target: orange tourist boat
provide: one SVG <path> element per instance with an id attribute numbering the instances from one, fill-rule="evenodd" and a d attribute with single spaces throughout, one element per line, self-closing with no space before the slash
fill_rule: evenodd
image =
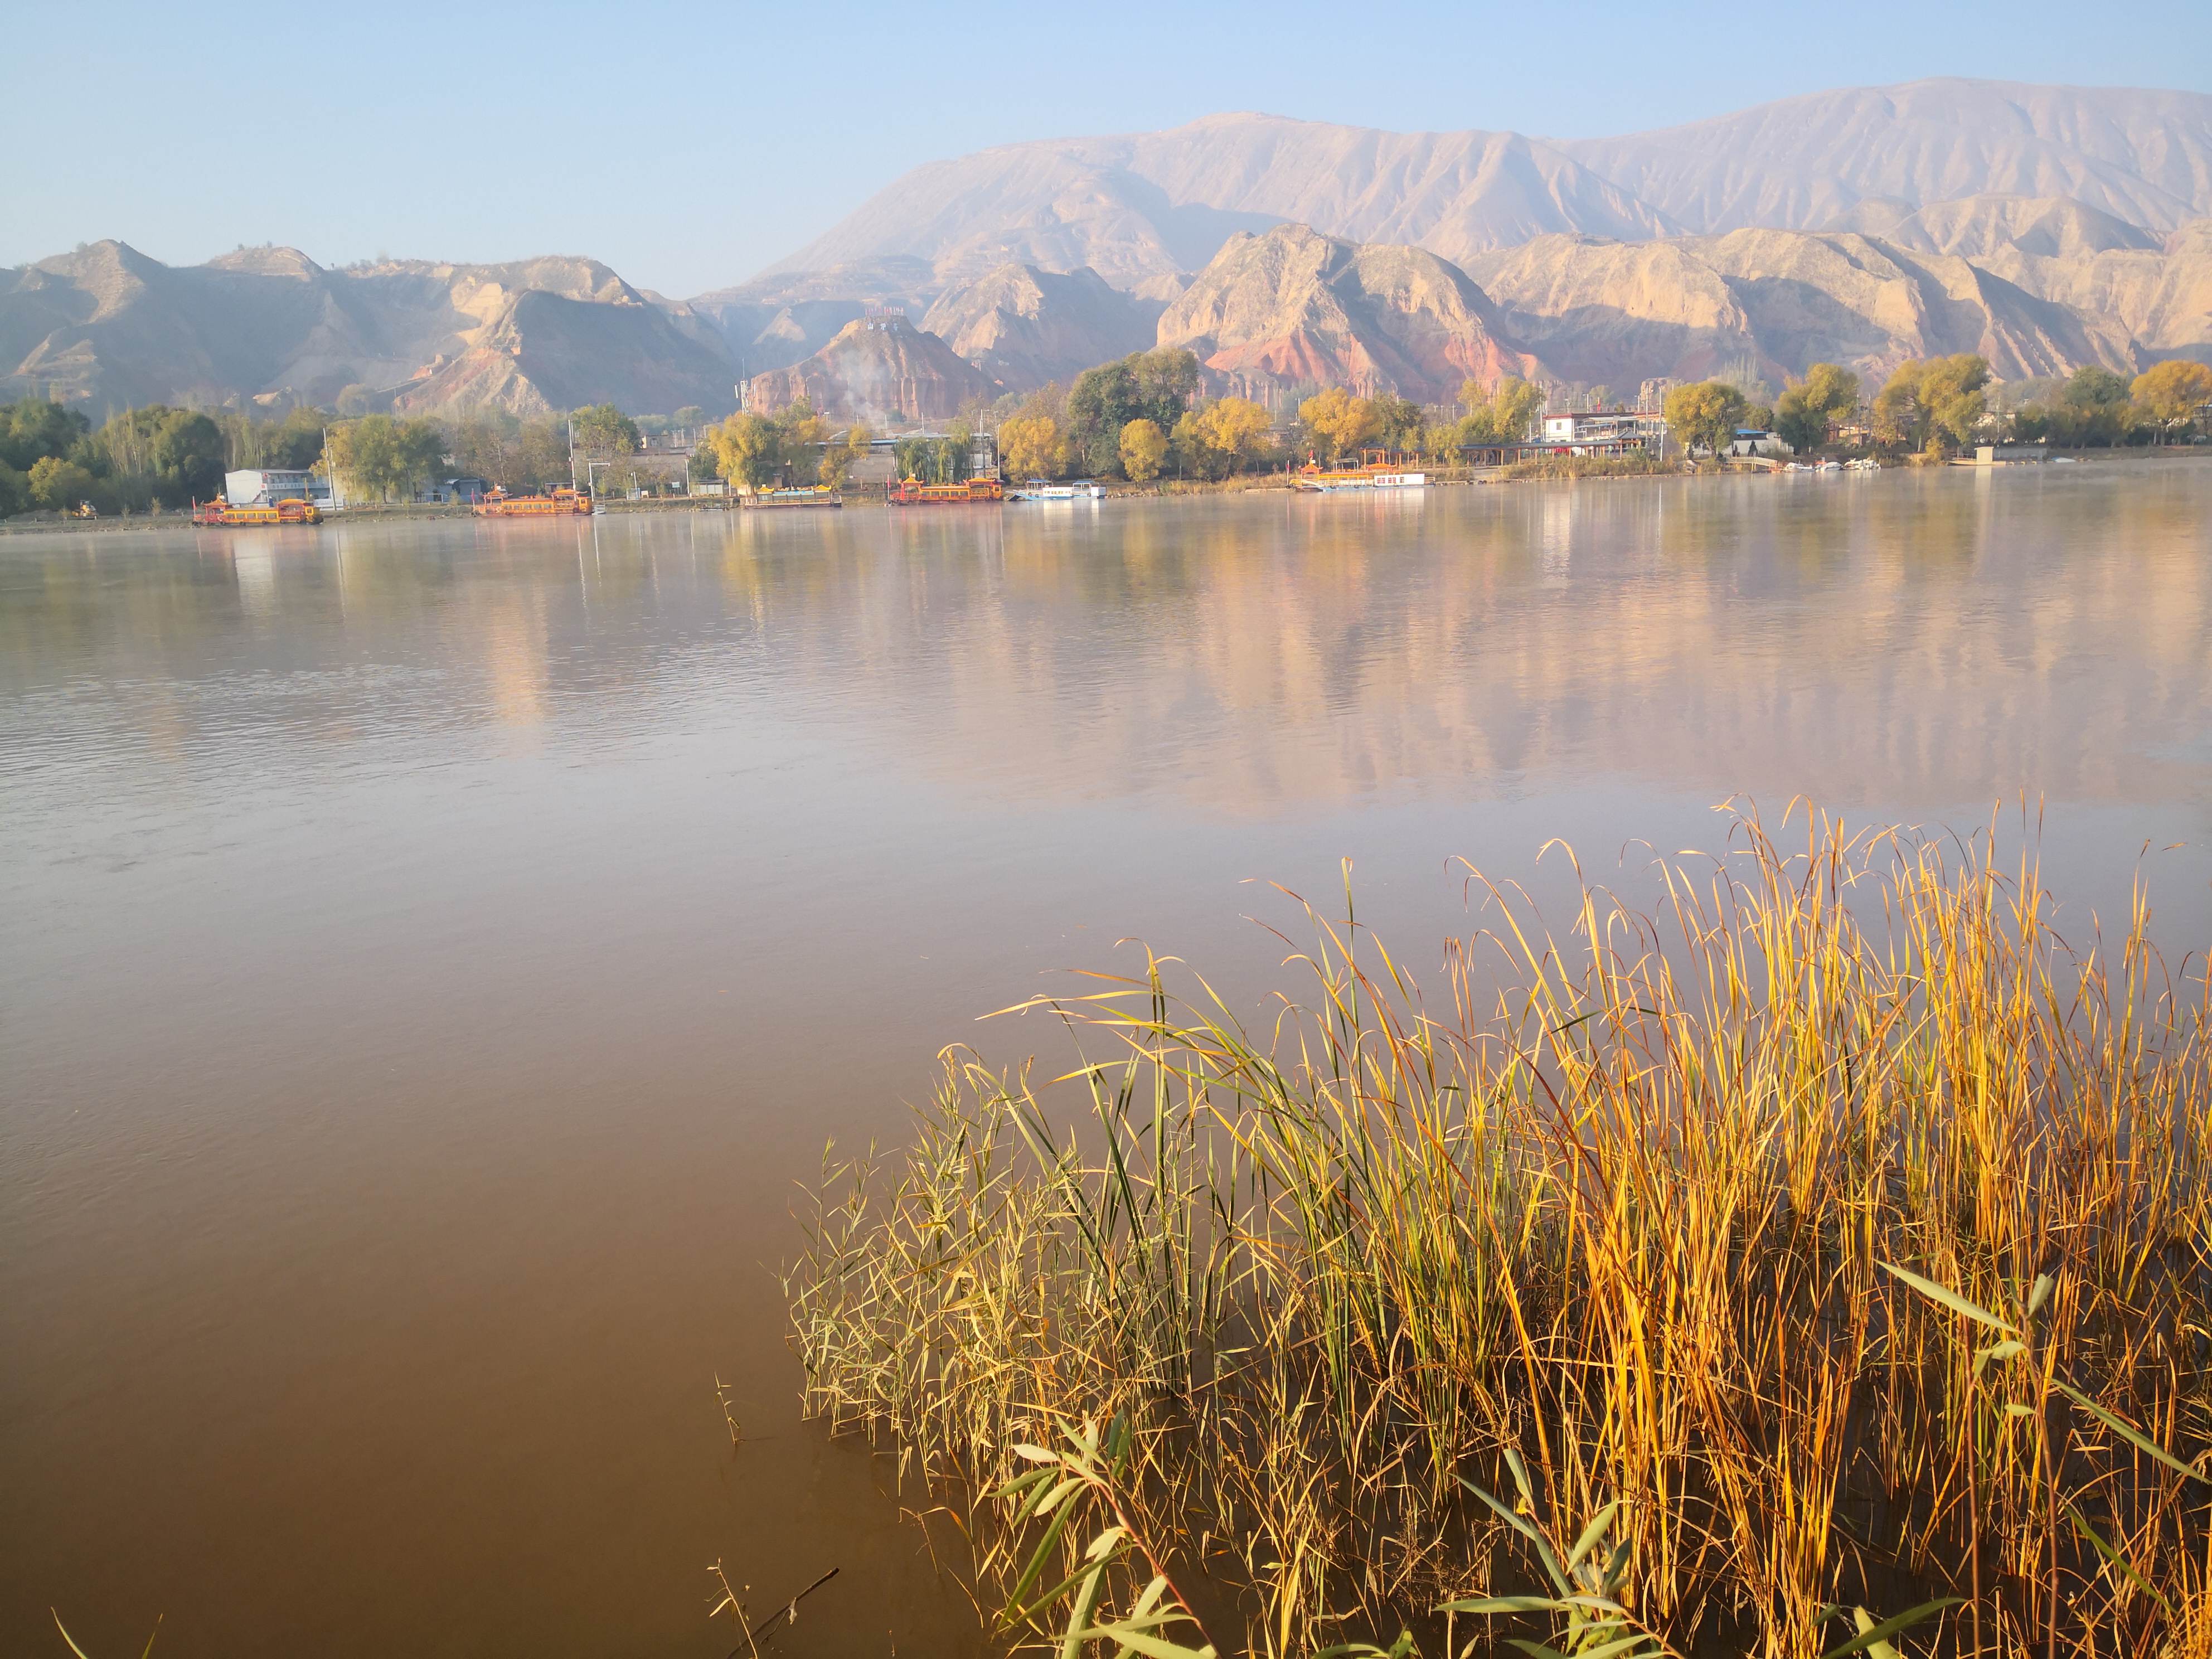
<path id="1" fill-rule="evenodd" d="M 999 478 L 974 478 L 960 483 L 924 483 L 910 477 L 886 495 L 887 503 L 893 505 L 947 505 L 1002 501 L 1004 495 L 1003 487 Z"/>
<path id="2" fill-rule="evenodd" d="M 313 501 L 300 498 L 285 498 L 276 502 L 234 507 L 220 501 L 195 506 L 191 517 L 195 525 L 220 526 L 243 526 L 320 522 L 321 512 Z"/>
<path id="3" fill-rule="evenodd" d="M 512 496 L 496 487 L 481 498 L 471 508 L 474 516 L 512 516 L 588 515 L 592 510 L 592 498 L 564 485 L 541 495 Z"/>

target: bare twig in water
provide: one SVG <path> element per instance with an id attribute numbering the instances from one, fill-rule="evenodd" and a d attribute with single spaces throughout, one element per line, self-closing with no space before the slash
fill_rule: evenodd
<path id="1" fill-rule="evenodd" d="M 722 1410 L 730 1435 L 733 1451 L 742 1444 L 743 1436 L 741 1426 L 731 1407 L 729 1386 L 721 1382 L 717 1373 L 715 1380 L 715 1391 L 717 1401 Z"/>
<path id="2" fill-rule="evenodd" d="M 748 1649 L 757 1656 L 758 1652 L 757 1641 L 781 1619 L 795 1625 L 799 1602 L 839 1574 L 840 1568 L 833 1566 L 773 1612 L 745 1631 Z M 741 1628 L 744 1626 L 743 1610 L 740 1605 L 738 1609 Z M 728 1659 L 737 1659 L 742 1650 L 732 1650 Z"/>

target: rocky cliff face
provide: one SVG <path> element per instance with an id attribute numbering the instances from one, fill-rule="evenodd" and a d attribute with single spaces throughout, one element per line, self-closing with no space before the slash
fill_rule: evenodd
<path id="1" fill-rule="evenodd" d="M 1421 402 L 1450 402 L 1468 376 L 1492 382 L 1503 373 L 1528 374 L 1533 362 L 1498 338 L 1492 307 L 1481 290 L 1454 265 L 1419 247 L 1356 244 L 1322 235 L 1304 226 L 1290 225 L 1231 239 L 1159 319 L 1157 343 L 1196 350 L 1216 384 L 1252 397 L 1317 384 L 1348 386 L 1368 393 L 1387 390 Z"/>
<path id="2" fill-rule="evenodd" d="M 1297 221 L 1354 240 L 1419 242 L 1453 259 L 1553 229 L 1647 237 L 1671 228 L 1662 216 L 1540 142 L 1507 133 L 1401 134 L 1254 114 L 1211 116 L 1166 132 L 1005 146 L 914 170 L 775 270 L 805 271 L 886 256 L 925 259 L 945 281 L 970 281 L 1010 261 L 1062 272 L 1086 265 L 1123 289 L 1205 264 L 1226 236 Z"/>
<path id="3" fill-rule="evenodd" d="M 2125 329 L 2043 299 L 1952 255 L 1915 253 L 1861 235 L 1748 229 L 1714 236 L 1626 244 L 1589 238 L 1549 237 L 1474 261 L 1474 273 L 1498 306 L 1501 329 L 1566 379 L 1624 387 L 1651 375 L 1690 380 L 1723 372 L 1747 373 L 1778 386 L 1815 361 L 1833 361 L 1879 377 L 1906 358 L 1960 351 L 1981 352 L 2002 379 L 2065 373 L 2088 362 L 2132 372 L 2135 359 Z"/>
<path id="4" fill-rule="evenodd" d="M 1683 127 L 1606 139 L 1539 139 L 1499 132 L 1403 134 L 1251 114 L 1218 114 L 1163 132 L 1007 145 L 914 169 L 775 270 L 804 271 L 890 257 L 923 263 L 943 282 L 969 281 L 1009 260 L 1065 272 L 1086 264 L 1121 288 L 1202 264 L 1228 234 L 1293 222 L 1359 242 L 1414 243 L 1461 264 L 1547 234 L 1577 233 L 1626 241 L 1747 228 L 1884 229 L 1844 221 L 1863 206 L 1909 215 L 1928 204 L 1994 193 L 2066 199 L 2089 213 L 2163 234 L 2212 211 L 2212 96 L 1939 79 L 1886 88 L 1846 88 L 1785 100 Z"/>
<path id="5" fill-rule="evenodd" d="M 525 414 L 606 399 L 645 413 L 694 404 L 718 410 L 733 406 L 734 376 L 712 329 L 682 306 L 653 301 L 597 261 L 556 257 L 491 266 L 398 260 L 332 271 L 292 249 L 246 249 L 197 267 L 168 267 L 118 242 L 105 242 L 0 276 L 0 393 L 56 390 L 94 410 L 155 401 L 331 404 L 345 386 L 366 386 L 392 408 L 422 410 L 485 401 Z"/>
<path id="6" fill-rule="evenodd" d="M 804 398 L 817 414 L 879 424 L 890 415 L 920 420 L 948 419 L 970 403 L 988 402 L 997 395 L 997 388 L 936 335 L 918 330 L 901 316 L 862 317 L 845 326 L 816 354 L 796 364 L 755 377 L 748 384 L 748 405 L 756 411 L 770 412 Z"/>
<path id="7" fill-rule="evenodd" d="M 1688 230 L 1710 233 L 1750 226 L 1811 229 L 1837 224 L 1862 203 L 1883 198 L 1907 208 L 1991 193 L 2069 199 L 2098 213 L 2162 234 L 2212 212 L 2212 95 L 2185 92 L 2045 86 L 1942 77 L 1889 87 L 1843 88 L 1794 97 L 1674 128 L 1612 138 L 1552 141 L 1553 148 Z"/>
<path id="8" fill-rule="evenodd" d="M 1152 347 L 1164 300 L 1148 300 L 1113 288 L 1088 267 L 1061 276 L 1024 264 L 1009 264 L 969 285 L 948 290 L 930 307 L 921 326 L 943 338 L 953 351 L 1006 391 L 1026 391 L 1071 379 L 1086 368 Z"/>
<path id="9" fill-rule="evenodd" d="M 945 287 L 927 261 L 912 258 L 873 258 L 824 270 L 782 274 L 695 296 L 688 308 L 713 325 L 728 353 L 748 376 L 792 365 L 817 352 L 842 329 L 872 308 L 901 307 L 918 316 Z"/>

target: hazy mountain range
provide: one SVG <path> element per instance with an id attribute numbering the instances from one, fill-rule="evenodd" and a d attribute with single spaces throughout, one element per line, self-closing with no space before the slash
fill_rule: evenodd
<path id="1" fill-rule="evenodd" d="M 1781 379 L 1824 358 L 1875 372 L 1931 350 L 1981 350 L 2006 379 L 2212 352 L 2212 96 L 1948 80 L 1808 94 L 1665 131 L 1603 139 L 1542 139 L 1510 133 L 1400 134 L 1255 114 L 1220 114 L 1163 132 L 1010 144 L 915 168 L 805 247 L 747 283 L 677 302 L 635 288 L 588 258 L 549 258 L 488 267 L 401 260 L 328 270 L 289 249 L 244 250 L 198 267 L 171 268 L 110 242 L 0 275 L 0 358 L 9 393 L 54 387 L 94 409 L 154 398 L 329 403 L 350 386 L 361 404 L 425 410 L 488 401 L 520 412 L 609 398 L 636 411 L 732 408 L 740 379 L 765 399 L 843 386 L 856 415 L 1031 386 L 1155 341 L 1200 349 L 1217 384 L 1272 391 L 1329 380 L 1444 399 L 1463 375 L 1514 371 L 1622 389 L 1650 374 Z"/>

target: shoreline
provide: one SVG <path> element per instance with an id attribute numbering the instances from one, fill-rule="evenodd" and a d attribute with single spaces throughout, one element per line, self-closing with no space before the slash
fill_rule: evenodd
<path id="1" fill-rule="evenodd" d="M 1468 477 L 1437 479 L 1427 488 L 1440 489 L 1517 484 L 1616 483 L 1748 476 L 1786 476 L 1778 465 L 1745 463 L 1711 471 L 1678 469 L 1514 476 L 1512 468 L 1487 469 Z M 188 513 L 179 510 L 88 520 L 23 516 L 0 522 L 0 538 L 40 534 L 101 535 L 197 527 L 235 530 L 301 527 L 297 526 L 194 526 Z M 1172 481 L 1164 487 L 1109 486 L 1108 500 L 1159 500 L 1256 493 L 1296 494 L 1291 485 L 1279 474 L 1209 482 Z M 319 526 L 461 520 L 474 516 L 466 506 L 423 502 L 350 507 L 324 517 Z M 2212 460 L 2212 446 L 2175 446 L 2055 452 L 2051 461 L 2024 465 L 2046 467 L 2061 457 L 2078 464 L 2118 459 L 2166 461 Z M 610 501 L 600 517 L 738 512 L 726 497 L 675 497 L 659 500 Z M 1882 471 L 1916 471 L 1929 468 L 1909 454 L 1885 463 Z M 845 507 L 888 508 L 884 499 L 848 497 Z"/>

